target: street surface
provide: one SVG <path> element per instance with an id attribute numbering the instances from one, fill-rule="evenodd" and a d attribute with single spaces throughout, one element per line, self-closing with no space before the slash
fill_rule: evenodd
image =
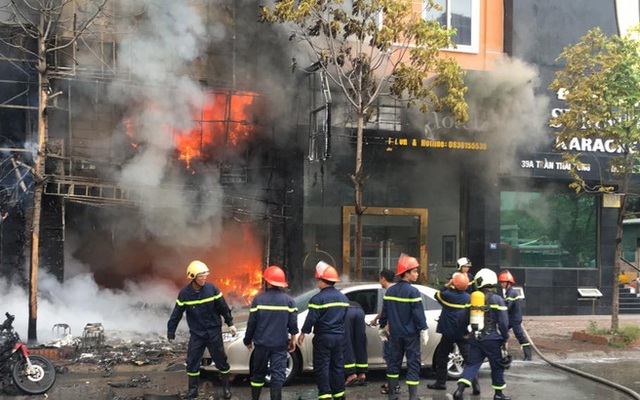
<path id="1" fill-rule="evenodd" d="M 158 367 L 143 373 L 131 366 L 118 366 L 110 376 L 106 377 L 103 372 L 97 369 L 92 372 L 72 372 L 61 374 L 55 386 L 48 394 L 48 399 L 73 400 L 91 400 L 179 399 L 179 392 L 184 391 L 186 387 L 186 376 L 183 371 L 166 372 Z M 531 362 L 515 361 L 506 374 L 507 388 L 505 392 L 516 400 L 541 399 L 624 400 L 633 398 L 617 390 L 555 368 L 538 359 Z M 369 373 L 367 385 L 347 388 L 347 399 L 375 399 L 386 400 L 388 396 L 380 394 L 380 386 L 384 381 L 384 374 L 381 370 Z M 294 385 L 285 387 L 283 391 L 283 399 L 288 400 L 318 399 L 313 374 L 305 374 L 297 378 Z M 570 364 L 573 368 L 590 369 L 594 371 L 606 370 L 608 375 L 615 376 L 626 370 L 630 379 L 636 380 L 636 390 L 638 385 L 635 370 L 629 370 L 630 365 L 638 366 L 631 360 L 604 364 L 599 361 L 585 360 Z M 452 399 L 451 394 L 455 389 L 455 382 L 449 380 L 447 392 L 430 390 L 425 385 L 433 380 L 425 377 L 419 387 L 419 395 L 422 400 L 439 400 Z M 490 371 L 486 363 L 480 371 L 480 380 L 482 391 L 481 396 L 473 396 L 470 389 L 465 392 L 465 399 L 476 400 L 488 400 L 493 398 L 493 392 L 490 387 Z M 203 375 L 200 399 L 220 399 L 221 390 L 215 374 Z M 246 377 L 236 377 L 233 384 L 233 399 L 250 399 L 251 388 Z M 22 400 L 44 398 L 43 396 L 0 396 L 0 399 Z M 261 399 L 269 399 L 268 388 L 264 388 Z M 405 386 L 401 398 L 407 397 Z M 422 375 L 427 376 L 430 371 L 425 371 Z"/>

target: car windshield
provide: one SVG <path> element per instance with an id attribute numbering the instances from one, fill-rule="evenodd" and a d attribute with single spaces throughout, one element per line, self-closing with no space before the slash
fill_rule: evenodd
<path id="1" fill-rule="evenodd" d="M 319 289 L 314 289 L 303 293 L 295 297 L 294 300 L 299 313 L 306 311 L 308 307 L 308 303 L 311 297 L 319 292 Z"/>

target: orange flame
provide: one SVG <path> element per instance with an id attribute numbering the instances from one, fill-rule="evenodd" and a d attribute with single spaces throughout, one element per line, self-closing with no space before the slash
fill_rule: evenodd
<path id="1" fill-rule="evenodd" d="M 211 156 L 205 149 L 226 146 L 235 147 L 239 145 L 256 131 L 256 124 L 253 117 L 255 113 L 257 94 L 252 92 L 213 91 L 206 94 L 204 102 L 200 109 L 196 109 L 191 117 L 193 124 L 193 128 L 189 130 L 181 130 L 170 127 L 165 128 L 173 134 L 175 146 L 178 152 L 178 159 L 186 163 L 187 168 L 191 168 L 191 159 L 203 159 Z M 125 132 L 132 140 L 132 146 L 137 147 L 134 124 L 131 119 L 124 119 Z"/>

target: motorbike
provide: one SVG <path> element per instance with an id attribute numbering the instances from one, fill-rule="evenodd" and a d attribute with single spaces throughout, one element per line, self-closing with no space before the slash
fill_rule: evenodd
<path id="1" fill-rule="evenodd" d="M 15 317 L 7 312 L 5 313 L 6 319 L 0 327 L 0 377 L 3 389 L 12 384 L 16 388 L 25 394 L 32 395 L 44 394 L 53 387 L 56 379 L 56 371 L 51 361 L 44 357 L 39 355 L 30 355 L 25 343 L 20 341 L 19 335 L 14 329 L 12 325 Z"/>

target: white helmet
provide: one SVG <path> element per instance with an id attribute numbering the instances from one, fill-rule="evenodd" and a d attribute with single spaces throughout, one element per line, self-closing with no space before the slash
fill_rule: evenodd
<path id="1" fill-rule="evenodd" d="M 457 269 L 460 270 L 461 270 L 462 267 L 465 266 L 471 267 L 471 260 L 470 260 L 466 257 L 462 257 L 457 260 Z"/>
<path id="2" fill-rule="evenodd" d="M 487 268 L 482 268 L 475 276 L 475 282 L 478 289 L 488 286 L 496 286 L 498 283 L 497 276 L 495 272 Z"/>

